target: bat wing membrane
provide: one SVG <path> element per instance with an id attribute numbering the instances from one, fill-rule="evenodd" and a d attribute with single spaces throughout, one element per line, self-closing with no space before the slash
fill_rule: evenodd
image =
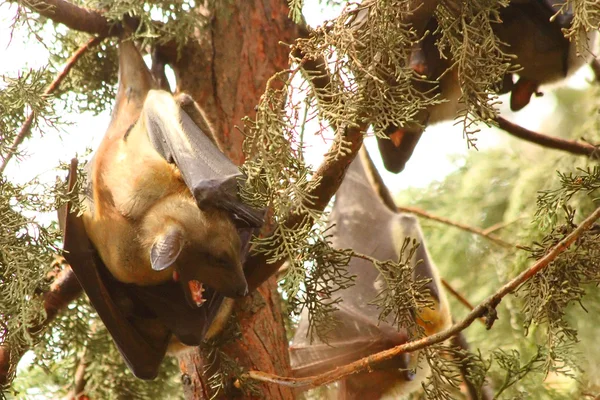
<path id="1" fill-rule="evenodd" d="M 223 209 L 231 213 L 235 220 L 247 227 L 258 227 L 262 226 L 264 211 L 256 209 L 242 202 L 238 195 L 238 184 L 242 179 L 242 175 L 239 170 L 218 148 L 209 137 L 176 102 L 174 98 L 166 92 L 156 91 L 150 91 L 142 112 L 141 118 L 147 129 L 150 141 L 157 150 L 166 160 L 175 164 L 181 172 L 184 181 L 194 196 L 200 208 L 208 207 L 215 207 Z"/>
<path id="2" fill-rule="evenodd" d="M 166 332 L 158 338 L 154 337 L 149 341 L 127 318 L 119 306 L 113 299 L 125 292 L 116 285 L 108 284 L 102 273 L 103 264 L 88 237 L 85 230 L 82 219 L 74 213 L 70 213 L 70 204 L 67 204 L 64 228 L 64 256 L 70 265 L 91 302 L 113 338 L 116 345 L 129 367 L 136 376 L 142 379 L 152 379 L 156 377 L 159 366 L 165 354 L 170 334 Z M 71 170 L 69 176 L 69 189 L 73 188 L 76 181 L 76 159 L 71 163 Z"/>

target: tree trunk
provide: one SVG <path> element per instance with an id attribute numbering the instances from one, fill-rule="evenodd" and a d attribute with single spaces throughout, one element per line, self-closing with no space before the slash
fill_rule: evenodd
<path id="1" fill-rule="evenodd" d="M 209 1 L 196 10 L 208 18 L 208 26 L 197 31 L 196 38 L 185 46 L 179 59 L 170 61 L 177 78 L 178 90 L 186 92 L 193 96 L 203 109 L 222 145 L 223 149 L 235 163 L 241 164 L 244 160 L 242 149 L 243 134 L 234 127 L 242 125 L 241 119 L 245 116 L 254 117 L 254 109 L 265 89 L 267 80 L 275 73 L 288 67 L 288 47 L 279 42 L 292 43 L 297 36 L 297 27 L 288 17 L 289 11 L 286 0 L 247 0 L 243 1 Z M 222 350 L 243 369 L 255 369 L 285 375 L 290 373 L 288 347 L 275 280 L 272 278 L 255 292 L 236 303 L 234 310 L 242 335 L 240 339 L 225 346 Z M 205 364 L 199 350 L 179 357 L 185 396 L 189 399 L 203 399 L 211 395 L 206 378 L 203 374 Z M 248 393 L 229 393 L 221 395 L 229 398 L 238 395 L 245 398 L 293 399 L 292 390 L 271 385 L 255 385 L 261 394 L 258 398 Z"/>

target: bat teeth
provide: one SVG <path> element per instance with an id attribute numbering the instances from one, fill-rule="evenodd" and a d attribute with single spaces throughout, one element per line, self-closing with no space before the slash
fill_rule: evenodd
<path id="1" fill-rule="evenodd" d="M 190 280 L 188 283 L 189 288 L 192 299 L 195 304 L 199 307 L 203 305 L 206 301 L 207 300 L 203 298 L 202 294 L 205 290 L 202 283 L 197 280 Z"/>

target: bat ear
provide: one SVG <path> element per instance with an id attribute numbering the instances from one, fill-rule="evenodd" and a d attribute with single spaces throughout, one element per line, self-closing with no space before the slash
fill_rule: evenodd
<path id="1" fill-rule="evenodd" d="M 176 226 L 171 226 L 162 234 L 156 239 L 152 246 L 150 256 L 152 269 L 156 271 L 161 271 L 171 266 L 176 260 L 183 248 L 184 242 L 182 230 Z"/>

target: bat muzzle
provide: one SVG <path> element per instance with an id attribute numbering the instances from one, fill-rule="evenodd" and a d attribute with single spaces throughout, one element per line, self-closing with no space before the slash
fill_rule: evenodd
<path id="1" fill-rule="evenodd" d="M 188 303 L 192 307 L 201 307 L 205 305 L 207 298 L 205 292 L 207 288 L 214 290 L 226 297 L 235 298 L 245 297 L 248 293 L 248 286 L 240 265 L 239 271 L 232 271 L 222 267 L 188 268 L 184 268 L 178 271 L 178 276 L 181 287 Z"/>

